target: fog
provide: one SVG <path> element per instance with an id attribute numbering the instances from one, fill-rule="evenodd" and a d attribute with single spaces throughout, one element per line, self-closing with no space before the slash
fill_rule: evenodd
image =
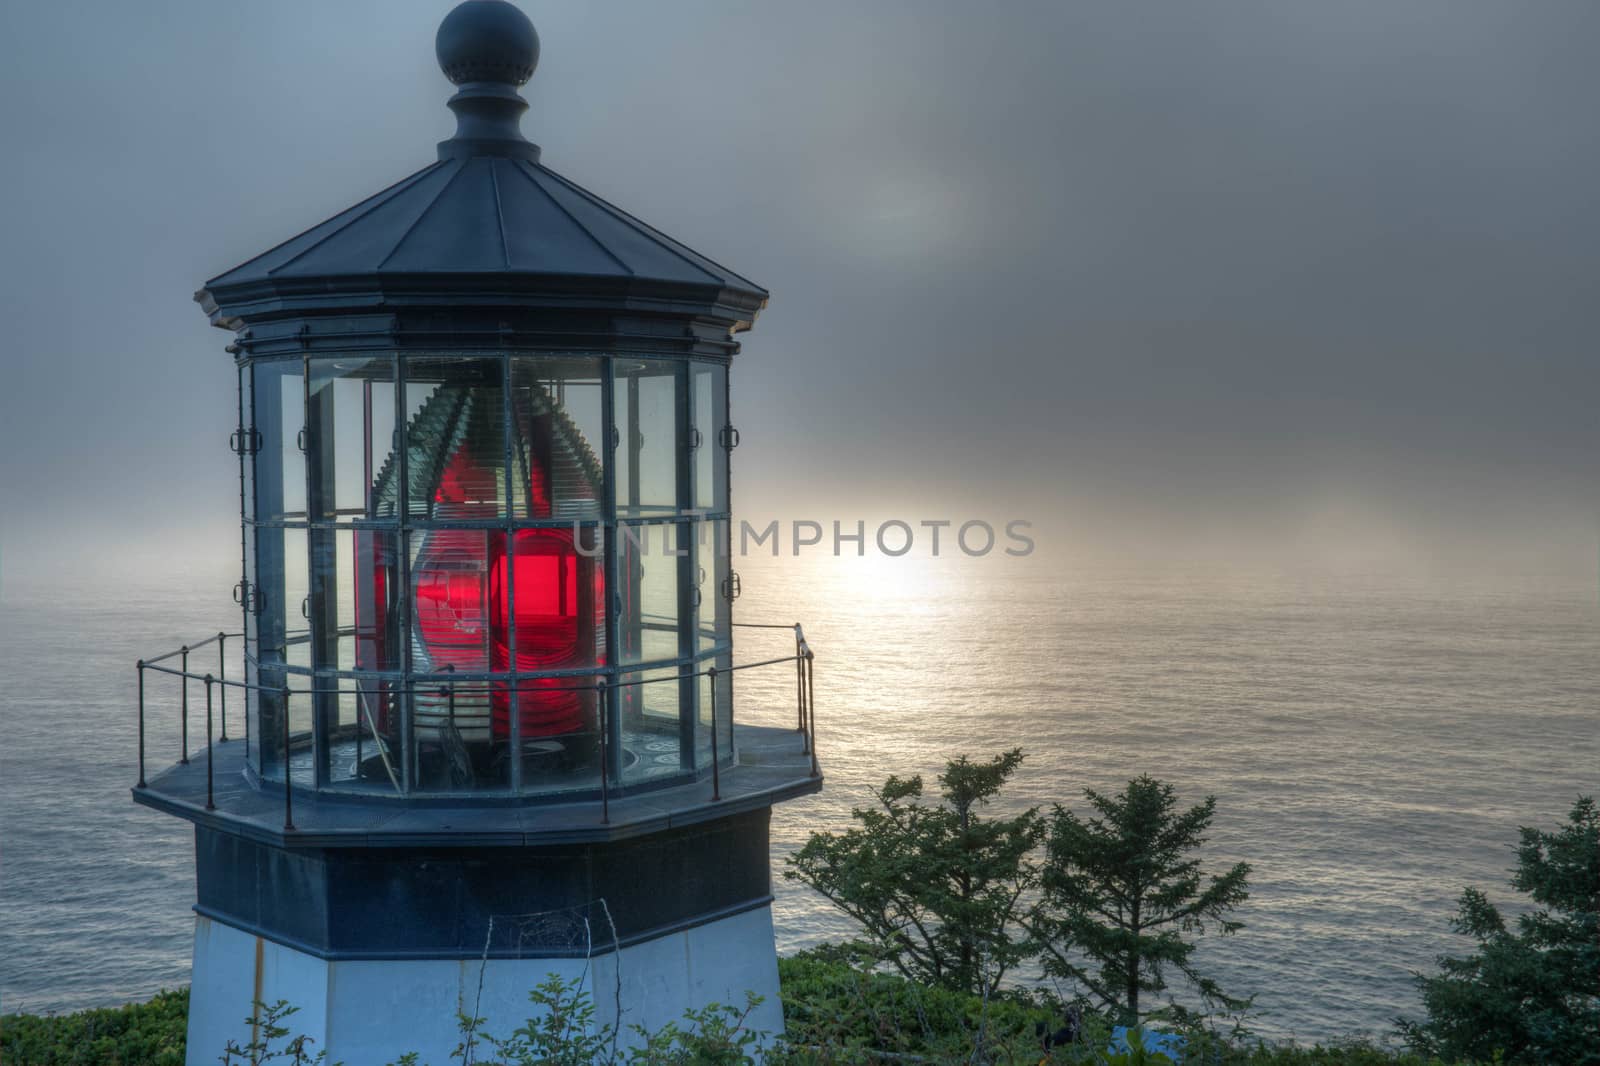
<path id="1" fill-rule="evenodd" d="M 753 520 L 1028 519 L 1046 559 L 1498 566 L 1593 572 L 1596 563 L 1600 298 L 1596 257 L 1600 6 L 1576 3 L 849 4 L 678 3 L 525 4 L 544 41 L 524 129 L 548 165 L 769 288 L 774 296 L 734 365 L 735 509 Z M 0 13 L 0 114 L 4 387 L 0 389 L 0 577 L 196 566 L 208 576 L 238 557 L 233 381 L 226 342 L 190 300 L 203 281 L 428 163 L 453 126 L 431 44 L 445 2 L 223 4 L 194 2 L 7 4 Z"/>

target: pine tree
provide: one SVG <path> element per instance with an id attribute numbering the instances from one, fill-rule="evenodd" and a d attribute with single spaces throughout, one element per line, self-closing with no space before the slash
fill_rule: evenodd
<path id="1" fill-rule="evenodd" d="M 1509 1062 L 1600 1063 L 1600 810 L 1592 798 L 1578 797 L 1565 826 L 1552 833 L 1522 827 L 1512 887 L 1528 895 L 1537 906 L 1518 916 L 1514 933 L 1497 907 L 1481 892 L 1468 888 L 1462 895 L 1452 928 L 1475 939 L 1478 951 L 1468 957 L 1441 957 L 1438 976 L 1417 976 L 1429 1017 L 1426 1023 L 1399 1021 L 1401 1032 L 1415 1050 L 1451 1059 L 1488 1061 L 1498 1052 Z"/>
<path id="2" fill-rule="evenodd" d="M 1031 855 L 1043 838 L 1044 826 L 1036 807 L 1013 817 L 992 817 L 982 814 L 1023 760 L 1022 751 L 1015 749 L 986 762 L 973 762 L 964 756 L 950 762 L 939 778 L 942 803 L 924 804 L 922 777 L 891 777 L 877 793 L 878 807 L 853 811 L 856 826 L 840 834 L 817 832 L 789 860 L 785 877 L 810 885 L 864 927 L 876 952 L 907 978 L 978 995 L 995 992 L 1005 974 L 1034 951 L 1020 920 L 1024 895 L 1038 883 Z"/>
<path id="3" fill-rule="evenodd" d="M 1215 981 L 1199 973 L 1191 958 L 1195 945 L 1185 934 L 1231 934 L 1243 926 L 1227 917 L 1247 896 L 1248 865 L 1242 862 L 1208 881 L 1192 852 L 1203 843 L 1215 811 L 1215 797 L 1181 813 L 1172 786 L 1142 775 L 1115 797 L 1084 790 L 1095 816 L 1085 820 L 1058 805 L 1050 818 L 1047 859 L 1042 878 L 1043 894 L 1029 921 L 1043 948 L 1045 972 L 1078 983 L 1094 1006 L 1133 1025 L 1148 1014 L 1143 994 L 1166 991 L 1168 969 L 1177 970 L 1197 991 L 1207 1005 L 1236 1011 L 1249 1007 L 1249 1001 L 1227 996 Z"/>

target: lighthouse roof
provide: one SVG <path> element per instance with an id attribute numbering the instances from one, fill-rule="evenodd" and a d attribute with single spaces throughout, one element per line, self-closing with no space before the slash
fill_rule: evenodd
<path id="1" fill-rule="evenodd" d="M 532 26 L 517 8 L 500 0 L 470 0 L 451 12 L 440 28 L 435 46 L 441 68 L 459 90 L 448 103 L 459 121 L 456 135 L 438 146 L 438 159 L 387 188 L 205 283 L 196 297 L 217 325 L 236 330 L 253 321 L 310 314 L 444 306 L 571 307 L 703 317 L 747 328 L 767 299 L 766 290 L 601 198 L 541 163 L 541 149 L 524 138 L 518 125 L 526 104 L 516 90 L 536 68 L 540 44 Z"/>

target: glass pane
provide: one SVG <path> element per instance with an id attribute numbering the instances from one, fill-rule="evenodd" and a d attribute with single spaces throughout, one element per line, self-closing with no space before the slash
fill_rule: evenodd
<path id="1" fill-rule="evenodd" d="M 601 679 L 597 674 L 520 681 L 515 684 L 519 720 L 523 791 L 540 792 L 598 788 L 600 767 L 599 696 L 593 685 Z"/>
<path id="2" fill-rule="evenodd" d="M 714 665 L 719 672 L 715 680 L 715 707 L 717 758 L 725 767 L 731 759 L 731 711 L 732 707 L 731 674 L 727 672 L 731 662 L 731 652 L 725 651 L 699 662 L 696 667 L 697 672 L 706 671 Z M 697 708 L 696 741 L 696 766 L 703 769 L 709 767 L 711 758 L 713 709 L 712 691 L 713 685 L 711 676 L 696 677 Z"/>
<path id="3" fill-rule="evenodd" d="M 259 435 L 259 449 L 254 457 L 255 475 L 256 514 L 263 520 L 303 518 L 305 511 L 305 466 L 299 444 L 304 421 L 304 396 L 303 363 L 298 360 L 258 363 L 252 369 L 254 380 L 252 391 L 254 427 Z"/>
<path id="4" fill-rule="evenodd" d="M 689 440 L 692 451 L 692 467 L 694 483 L 693 506 L 702 511 L 727 511 L 727 469 L 728 451 L 723 445 L 723 431 L 726 425 L 726 371 L 723 366 L 711 364 L 693 364 L 693 396 L 692 429 Z"/>
<path id="5" fill-rule="evenodd" d="M 253 657 L 259 657 L 259 617 L 254 606 L 259 602 L 257 550 L 257 532 L 253 525 L 247 525 L 242 538 L 244 552 L 243 575 L 248 587 L 235 586 L 233 596 L 240 605 L 247 654 Z"/>
<path id="6" fill-rule="evenodd" d="M 507 514 L 505 469 L 507 460 L 501 360 L 497 358 L 407 358 L 405 367 L 406 429 L 405 484 L 407 513 L 418 518 L 451 519 L 498 518 Z M 394 506 L 401 476 L 397 467 L 381 473 L 374 489 L 381 513 Z"/>
<path id="7" fill-rule="evenodd" d="M 342 678 L 337 681 L 337 718 L 331 742 L 329 784 L 340 789 L 391 794 L 400 792 L 401 772 L 397 716 L 392 712 L 398 705 L 398 681 Z"/>
<path id="8" fill-rule="evenodd" d="M 504 626 L 508 612 L 514 612 L 516 660 L 515 668 L 518 672 L 587 669 L 605 664 L 604 550 L 601 530 L 597 526 L 520 530 L 513 535 L 514 550 L 508 560 L 499 560 L 492 580 L 491 605 L 498 626 Z M 507 668 L 497 660 L 496 669 Z"/>
<path id="9" fill-rule="evenodd" d="M 293 785 L 300 788 L 315 788 L 312 735 L 309 727 L 312 715 L 309 678 L 303 675 L 290 675 L 288 692 L 284 695 L 287 701 L 290 729 L 288 765 Z"/>
<path id="10" fill-rule="evenodd" d="M 283 703 L 280 690 L 286 682 L 287 626 L 284 592 L 284 529 L 258 527 L 250 538 L 254 543 L 254 602 L 260 612 L 253 612 L 252 624 L 256 637 L 253 650 L 259 664 L 252 680 L 266 690 L 258 694 L 257 718 L 252 722 L 259 755 L 258 770 L 267 778 L 282 780 L 283 746 L 281 736 Z"/>
<path id="11" fill-rule="evenodd" d="M 686 526 L 676 523 L 646 525 L 627 523 L 618 526 L 618 572 L 621 589 L 618 632 L 620 663 L 634 663 L 676 659 L 686 654 L 680 630 L 679 570 L 688 547 Z"/>
<path id="12" fill-rule="evenodd" d="M 618 679 L 625 684 L 616 689 L 614 695 L 621 728 L 621 776 L 626 785 L 677 775 L 684 771 L 682 735 L 684 728 L 681 672 L 676 666 L 624 674 Z"/>
<path id="13" fill-rule="evenodd" d="M 479 530 L 445 530 L 415 531 L 409 534 L 410 569 L 413 621 L 410 645 L 412 671 L 417 673 L 484 672 L 505 667 L 492 665 L 491 650 L 495 637 L 491 608 L 491 572 L 503 551 L 504 534 Z"/>
<path id="14" fill-rule="evenodd" d="M 282 717 L 283 701 L 281 693 L 286 677 L 280 661 L 266 659 L 250 672 L 250 680 L 263 688 L 252 691 L 250 738 L 258 772 L 267 780 L 281 781 L 283 772 Z"/>
<path id="15" fill-rule="evenodd" d="M 233 445 L 243 450 L 243 461 L 240 466 L 244 480 L 241 504 L 243 521 L 253 520 L 256 514 L 256 503 L 254 486 L 255 468 L 256 437 L 253 425 L 253 374 L 249 366 L 242 366 L 237 370 L 240 392 L 238 403 L 239 436 L 232 441 Z"/>
<path id="16" fill-rule="evenodd" d="M 313 491 L 312 510 L 315 520 L 348 521 L 379 516 L 378 495 L 371 490 L 379 481 L 392 482 L 397 475 L 389 469 L 399 463 L 394 448 L 395 397 L 394 366 L 391 356 L 311 360 L 309 386 L 307 456 Z"/>
<path id="17" fill-rule="evenodd" d="M 366 529 L 340 532 L 339 588 L 343 590 L 339 602 L 340 641 L 338 660 L 340 670 L 389 671 L 403 668 L 401 581 L 398 535 L 392 531 Z"/>
<path id="18" fill-rule="evenodd" d="M 410 641 L 411 669 L 417 675 L 411 690 L 411 726 L 417 789 L 428 791 L 454 791 L 507 786 L 507 756 L 509 691 L 504 683 L 454 678 L 458 675 L 505 670 L 508 651 L 503 593 L 505 535 L 497 531 L 447 529 L 412 532 L 409 536 L 413 622 Z"/>
<path id="19" fill-rule="evenodd" d="M 695 523 L 696 581 L 696 651 L 701 654 L 720 644 L 724 645 L 731 641 L 729 587 L 729 524 L 725 519 Z"/>
<path id="20" fill-rule="evenodd" d="M 415 781 L 417 791 L 452 791 L 503 790 L 509 785 L 505 724 L 509 695 L 505 682 L 478 680 L 454 680 L 449 671 L 416 678 L 411 685 Z"/>
<path id="21" fill-rule="evenodd" d="M 685 443 L 687 416 L 681 365 L 666 363 L 617 363 L 614 399 L 618 460 L 617 513 L 631 515 L 674 513 L 680 505 L 679 484 L 680 442 Z"/>
<path id="22" fill-rule="evenodd" d="M 305 529 L 290 528 L 279 530 L 282 542 L 282 584 L 276 589 L 265 592 L 270 601 L 276 601 L 283 613 L 282 639 L 284 644 L 284 659 L 291 668 L 309 672 L 312 665 L 312 652 L 310 626 L 309 567 L 308 535 Z M 304 679 L 294 679 L 290 684 L 303 688 Z M 309 714 L 309 708 L 298 708 Z"/>
<path id="23" fill-rule="evenodd" d="M 601 365 L 599 359 L 519 356 L 512 359 L 513 483 L 512 513 L 519 518 L 598 518 L 604 483 L 600 446 L 603 430 Z"/>

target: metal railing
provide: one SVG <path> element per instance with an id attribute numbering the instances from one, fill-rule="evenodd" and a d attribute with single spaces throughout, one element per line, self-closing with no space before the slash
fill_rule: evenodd
<path id="1" fill-rule="evenodd" d="M 294 832 L 292 775 L 289 758 L 293 740 L 289 709 L 293 696 L 362 694 L 363 690 L 344 687 L 265 685 L 226 677 L 226 641 L 243 637 L 243 633 L 220 633 L 155 657 L 138 661 L 138 789 L 147 789 L 146 764 L 146 672 L 150 671 L 179 679 L 179 765 L 189 765 L 189 683 L 204 684 L 206 716 L 206 811 L 216 810 L 212 751 L 216 744 L 228 742 L 226 693 L 229 688 L 283 697 L 280 738 L 283 754 L 284 830 Z M 809 756 L 811 777 L 821 776 L 817 758 L 814 706 L 814 656 L 800 624 L 730 623 L 740 628 L 791 630 L 795 640 L 795 653 L 736 665 L 630 680 L 604 679 L 588 684 L 554 687 L 539 686 L 536 694 L 594 692 L 598 705 L 601 824 L 608 824 L 612 788 L 609 773 L 613 697 L 619 690 L 660 683 L 680 683 L 703 676 L 709 681 L 712 802 L 721 802 L 719 733 L 717 713 L 718 676 L 793 662 L 796 673 L 796 731 L 801 734 L 802 753 Z M 457 695 L 485 695 L 499 686 L 517 687 L 526 682 L 550 679 L 512 674 L 503 679 L 473 689 L 429 675 L 423 683 L 447 701 L 447 713 L 453 726 Z M 214 642 L 218 647 L 218 673 L 198 673 L 189 669 L 189 655 Z M 430 795 L 408 792 L 405 774 L 396 774 L 381 743 L 377 747 L 396 789 L 407 795 Z M 248 761 L 251 740 L 248 710 L 244 717 L 244 754 Z M 213 737 L 214 707 L 220 707 L 220 736 Z M 386 682 L 416 688 L 417 677 Z M 730 704 L 728 718 L 730 741 L 734 722 Z M 361 736 L 359 721 L 356 730 L 358 762 Z M 180 660 L 177 668 L 165 664 L 174 657 Z M 413 705 L 403 724 L 416 714 Z"/>

